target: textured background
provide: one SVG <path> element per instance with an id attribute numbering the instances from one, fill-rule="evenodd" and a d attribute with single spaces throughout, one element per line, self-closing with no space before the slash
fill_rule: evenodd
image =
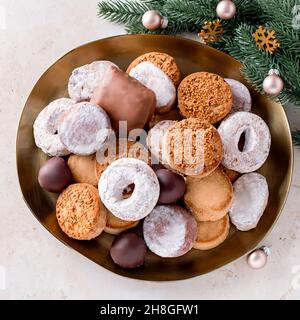
<path id="1" fill-rule="evenodd" d="M 255 271 L 249 269 L 244 258 L 212 273 L 190 280 L 168 283 L 157 283 L 143 282 L 122 278 L 103 269 L 60 243 L 41 227 L 26 207 L 19 190 L 15 162 L 15 139 L 19 117 L 23 106 L 33 86 L 39 77 L 48 67 L 65 53 L 83 43 L 105 37 L 124 33 L 123 29 L 103 21 L 96 16 L 96 0 L 42 0 L 0 0 L 0 169 L 0 298 L 31 298 L 70 299 L 74 298 L 89 299 L 177 299 L 264 299 L 283 299 L 300 298 L 300 217 L 299 213 L 300 201 L 299 193 L 300 183 L 300 151 L 295 149 L 295 172 L 292 186 L 287 204 L 277 224 L 263 244 L 271 246 L 272 253 L 268 264 L 263 270 Z M 299 115 L 290 107 L 288 112 L 293 126 L 299 119 Z M 6 16 L 6 27 L 3 20 Z"/>

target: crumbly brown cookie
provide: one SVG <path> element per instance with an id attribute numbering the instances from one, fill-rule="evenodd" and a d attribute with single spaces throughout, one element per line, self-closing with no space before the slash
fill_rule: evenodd
<path id="1" fill-rule="evenodd" d="M 104 232 L 114 235 L 120 234 L 120 233 L 132 228 L 136 227 L 138 225 L 139 221 L 128 221 L 122 220 L 118 218 L 111 213 L 109 212 L 107 216 L 107 220 L 106 225 L 104 229 Z"/>
<path id="2" fill-rule="evenodd" d="M 207 121 L 213 124 L 216 123 L 225 117 L 231 110 L 233 102 L 233 96 L 230 87 L 222 77 L 218 75 L 206 72 L 197 72 L 186 77 L 181 83 L 178 89 L 178 98 L 179 108 L 182 115 L 187 118 L 194 117 L 203 121 Z"/>
<path id="3" fill-rule="evenodd" d="M 106 225 L 107 211 L 99 198 L 98 191 L 94 186 L 84 183 L 79 183 L 71 185 L 62 192 L 57 201 L 56 208 L 56 214 L 58 222 L 62 230 L 71 238 L 79 240 L 90 240 L 100 235 Z"/>
<path id="4" fill-rule="evenodd" d="M 176 86 L 178 86 L 180 82 L 181 78 L 181 73 L 179 68 L 174 58 L 171 56 L 165 53 L 155 52 L 151 52 L 142 55 L 136 58 L 129 66 L 127 70 L 127 74 L 128 73 L 132 70 L 131 69 L 135 67 L 142 62 L 148 61 L 154 64 L 167 74 L 174 84 Z"/>
<path id="5" fill-rule="evenodd" d="M 227 213 L 224 217 L 217 221 L 199 222 L 197 224 L 197 237 L 194 243 L 193 248 L 200 250 L 208 250 L 214 248 L 218 246 L 225 241 L 228 235 L 230 227 L 229 217 Z"/>
<path id="6" fill-rule="evenodd" d="M 163 143 L 163 154 L 168 164 L 171 168 L 188 176 L 203 177 L 208 175 L 218 167 L 222 159 L 222 142 L 217 130 L 212 125 L 207 122 L 203 122 L 195 118 L 190 118 L 177 122 L 168 129 L 164 136 Z"/>
<path id="7" fill-rule="evenodd" d="M 219 168 L 206 177 L 200 179 L 192 177 L 187 177 L 186 182 L 186 192 L 184 196 L 184 201 L 186 205 L 191 211 L 197 220 L 198 221 L 215 221 L 220 219 L 227 214 L 232 204 L 233 198 L 233 187 L 227 175 L 223 172 L 221 168 Z"/>
<path id="8" fill-rule="evenodd" d="M 87 183 L 96 186 L 98 185 L 98 179 L 94 170 L 95 166 L 96 158 L 95 154 L 90 156 L 85 156 L 71 155 L 68 160 L 68 165 L 73 175 L 74 179 L 75 182 L 80 183 Z"/>

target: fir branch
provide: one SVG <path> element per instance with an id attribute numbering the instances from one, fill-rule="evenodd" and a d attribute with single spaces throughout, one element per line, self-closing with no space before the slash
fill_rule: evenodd
<path id="1" fill-rule="evenodd" d="M 292 133 L 292 137 L 294 145 L 299 147 L 300 145 L 300 130 L 298 130 L 293 132 Z"/>
<path id="2" fill-rule="evenodd" d="M 295 5 L 299 4 L 299 0 L 255 0 L 260 6 L 263 13 L 262 15 L 261 15 L 265 22 L 274 21 L 285 24 L 288 28 L 292 26 L 292 11 Z"/>
<path id="3" fill-rule="evenodd" d="M 238 60 L 245 63 L 251 63 L 254 65 L 264 67 L 271 67 L 273 63 L 273 58 L 266 53 L 258 49 L 255 42 L 252 37 L 253 32 L 255 31 L 255 27 L 245 24 L 241 24 L 235 31 L 234 38 L 225 45 L 225 50 L 234 57 Z"/>
<path id="4" fill-rule="evenodd" d="M 216 15 L 215 9 L 218 2 L 218 0 L 167 0 L 163 8 L 164 12 L 169 18 L 170 23 L 177 21 L 177 27 L 176 29 L 180 32 L 184 32 L 188 31 L 193 32 L 198 32 L 205 21 L 215 19 Z"/>
<path id="5" fill-rule="evenodd" d="M 263 11 L 260 4 L 255 0 L 235 0 L 234 2 L 237 8 L 237 13 L 234 19 L 227 20 L 229 21 L 234 20 L 240 23 L 244 22 L 256 25 L 263 23 L 264 19 L 264 17 L 262 17 Z"/>
<path id="6" fill-rule="evenodd" d="M 154 9 L 161 9 L 165 1 L 159 0 L 143 0 L 139 1 L 129 0 L 118 0 L 110 1 L 112 0 L 107 0 L 98 3 L 98 13 L 99 17 L 102 17 L 112 22 L 129 25 L 137 23 L 141 23 L 141 19 L 143 15 L 147 10 Z"/>
<path id="7" fill-rule="evenodd" d="M 276 37 L 279 41 L 281 46 L 279 47 L 284 48 L 285 48 L 291 53 L 299 55 L 300 47 L 300 29 L 298 30 L 293 29 L 292 27 L 277 21 L 269 21 L 269 22 L 265 24 L 268 29 L 271 29 L 275 31 L 276 35 Z"/>
<path id="8" fill-rule="evenodd" d="M 291 89 L 300 92 L 300 56 L 296 57 L 292 56 L 290 52 L 288 51 L 280 50 L 280 53 L 278 50 L 278 55 L 275 55 L 277 66 L 275 67 L 279 70 L 281 77 L 283 77 L 286 84 L 288 84 Z"/>
<path id="9" fill-rule="evenodd" d="M 300 92 L 296 92 L 289 89 L 291 88 L 284 88 L 283 92 L 278 97 L 282 104 L 284 105 L 288 103 L 293 105 L 294 107 L 299 108 L 300 108 Z"/>

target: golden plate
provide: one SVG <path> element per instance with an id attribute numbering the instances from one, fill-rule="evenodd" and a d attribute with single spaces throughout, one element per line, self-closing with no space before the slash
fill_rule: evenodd
<path id="1" fill-rule="evenodd" d="M 156 281 L 185 279 L 200 275 L 216 269 L 244 255 L 258 245 L 275 223 L 284 205 L 290 185 L 293 166 L 293 150 L 289 125 L 283 109 L 280 104 L 273 102 L 251 90 L 254 106 L 254 112 L 260 115 L 268 123 L 272 137 L 271 151 L 267 161 L 260 171 L 267 178 L 270 190 L 270 199 L 266 210 L 256 229 L 246 232 L 240 232 L 232 227 L 230 234 L 226 241 L 217 248 L 207 251 L 192 250 L 181 258 L 163 259 L 149 252 L 144 267 L 134 270 L 124 270 L 115 265 L 110 258 L 109 251 L 113 236 L 105 234 L 89 242 L 82 242 L 70 239 L 62 232 L 57 223 L 54 210 L 57 197 L 41 189 L 37 180 L 38 170 L 47 157 L 35 146 L 32 129 L 33 122 L 43 107 L 53 100 L 67 95 L 67 87 L 68 79 L 73 69 L 96 60 L 108 59 L 125 69 L 134 58 L 146 52 L 155 51 L 165 52 L 175 57 L 181 69 L 184 76 L 197 71 L 207 71 L 219 74 L 224 77 L 233 78 L 245 83 L 240 73 L 240 64 L 233 58 L 219 51 L 193 41 L 177 37 L 149 35 L 134 35 L 132 36 L 118 36 L 93 42 L 82 46 L 72 51 L 53 64 L 41 77 L 33 89 L 27 101 L 22 114 L 17 135 L 17 165 L 20 185 L 26 203 L 40 223 L 59 240 L 101 266 L 115 273 L 132 278 Z"/>

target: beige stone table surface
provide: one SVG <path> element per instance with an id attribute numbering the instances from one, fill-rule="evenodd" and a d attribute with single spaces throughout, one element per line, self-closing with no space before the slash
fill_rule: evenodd
<path id="1" fill-rule="evenodd" d="M 109 272 L 88 260 L 60 243 L 45 230 L 41 226 L 31 214 L 22 199 L 18 184 L 15 161 L 15 140 L 18 121 L 23 106 L 34 84 L 46 68 L 71 49 L 86 42 L 118 34 L 124 33 L 123 29 L 97 18 L 96 0 L 25 0 L 0 0 L 0 169 L 0 299 L 34 299 L 38 298 L 61 299 L 152 299 L 241 299 L 256 298 L 283 299 L 300 298 L 300 193 L 300 150 L 295 150 L 295 170 L 291 191 L 285 208 L 276 226 L 263 243 L 271 246 L 271 254 L 268 265 L 260 271 L 254 271 L 249 268 L 243 258 L 207 275 L 184 281 L 164 283 L 141 282 L 120 277 Z M 296 119 L 298 115 L 293 111 L 291 118 Z"/>

